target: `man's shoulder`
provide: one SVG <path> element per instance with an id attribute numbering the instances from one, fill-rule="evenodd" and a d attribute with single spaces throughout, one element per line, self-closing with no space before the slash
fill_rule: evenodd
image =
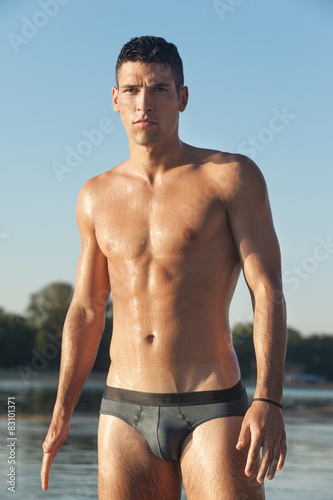
<path id="1" fill-rule="evenodd" d="M 264 178 L 259 168 L 252 159 L 242 154 L 226 152 L 215 150 L 202 150 L 203 158 L 202 165 L 203 169 L 207 172 L 208 176 L 218 182 L 219 180 L 224 186 L 226 184 L 235 186 L 240 184 L 258 182 Z"/>
<path id="2" fill-rule="evenodd" d="M 95 176 L 87 180 L 82 186 L 80 191 L 80 195 L 86 195 L 99 194 L 109 188 L 118 179 L 124 174 L 126 165 L 129 160 L 125 160 L 125 161 L 105 172 Z"/>
<path id="3" fill-rule="evenodd" d="M 77 217 L 87 216 L 91 217 L 95 211 L 95 207 L 100 204 L 99 202 L 104 200 L 106 195 L 107 197 L 112 190 L 117 190 L 117 179 L 121 178 L 124 174 L 126 161 L 101 174 L 93 177 L 86 181 L 81 188 L 78 197 L 76 209 Z"/>

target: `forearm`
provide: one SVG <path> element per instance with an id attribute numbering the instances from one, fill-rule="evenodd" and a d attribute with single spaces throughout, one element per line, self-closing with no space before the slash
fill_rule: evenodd
<path id="1" fill-rule="evenodd" d="M 267 398 L 280 403 L 282 399 L 282 391 L 287 339 L 286 328 L 286 314 L 285 301 L 281 289 L 266 288 L 255 296 L 254 309 L 254 330 L 253 334 L 257 365 L 257 382 L 256 386 L 255 397 Z"/>
<path id="2" fill-rule="evenodd" d="M 254 341 L 257 363 L 257 382 L 254 398 L 263 398 L 280 404 L 282 399 L 283 376 L 286 348 L 286 318 L 284 298 L 280 287 L 265 286 L 259 283 L 255 285 L 253 292 L 254 304 Z M 260 462 L 260 467 L 255 477 L 259 483 L 263 482 L 266 475 L 269 480 L 273 479 L 276 471 L 282 469 L 286 455 L 286 436 L 282 412 L 275 404 L 256 402 L 249 407 L 244 419 L 236 448 L 240 450 L 249 444 L 249 449 L 244 473 L 249 476 L 255 472 L 256 463 Z"/>
<path id="3" fill-rule="evenodd" d="M 92 310 L 88 313 L 71 306 L 67 314 L 63 330 L 60 371 L 57 397 L 54 409 L 54 415 L 70 419 L 85 382 L 91 370 L 96 357 L 101 336 L 104 329 L 104 317 L 101 313 L 95 314 Z"/>

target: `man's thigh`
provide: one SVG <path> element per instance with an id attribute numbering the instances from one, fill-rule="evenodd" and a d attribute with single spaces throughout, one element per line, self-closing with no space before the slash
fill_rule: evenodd
<path id="1" fill-rule="evenodd" d="M 99 500 L 179 500 L 181 495 L 181 479 L 179 465 L 164 461 L 153 454 L 146 440 L 132 427 L 117 417 L 101 414 L 99 422 L 98 435 L 98 482 Z"/>
<path id="2" fill-rule="evenodd" d="M 261 500 L 265 498 L 263 486 L 256 481 L 256 472 L 249 479 L 244 473 L 247 456 L 248 446 L 243 450 L 235 450 L 242 422 L 242 417 L 225 417 L 208 421 L 198 426 L 184 442 L 181 460 L 181 467 L 184 485 L 188 500 Z"/>

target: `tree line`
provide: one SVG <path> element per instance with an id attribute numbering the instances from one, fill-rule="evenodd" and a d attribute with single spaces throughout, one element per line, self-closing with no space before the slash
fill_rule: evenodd
<path id="1" fill-rule="evenodd" d="M 0 306 L 0 368 L 16 368 L 24 380 L 32 380 L 37 373 L 48 370 L 58 370 L 60 366 L 62 327 L 73 295 L 73 286 L 67 283 L 59 282 L 50 284 L 31 296 L 24 316 L 8 313 Z M 106 308 L 105 327 L 93 369 L 99 371 L 105 371 L 110 363 L 109 350 L 112 328 L 112 302 L 109 301 Z"/>
<path id="2" fill-rule="evenodd" d="M 61 345 L 61 332 L 66 315 L 73 293 L 73 287 L 69 284 L 60 282 L 50 284 L 31 296 L 24 316 L 9 313 L 0 307 L 0 368 L 16 368 L 24 379 L 30 379 L 39 372 L 46 370 L 58 370 L 60 365 Z M 286 371 L 313 375 L 333 381 L 333 335 L 315 333 L 305 337 L 298 331 L 292 328 L 288 328 L 288 339 L 286 365 Z M 235 349 L 238 357 L 243 378 L 255 376 L 256 370 L 253 340 L 253 323 L 240 323 L 235 326 L 232 331 Z M 93 369 L 95 371 L 107 371 L 110 363 L 109 352 L 113 320 L 112 304 L 111 299 L 107 305 L 105 327 Z"/>

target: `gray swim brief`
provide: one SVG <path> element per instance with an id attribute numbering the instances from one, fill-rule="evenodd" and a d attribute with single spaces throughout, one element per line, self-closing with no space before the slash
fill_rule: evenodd
<path id="1" fill-rule="evenodd" d="M 205 391 L 182 393 L 147 393 L 106 386 L 101 403 L 100 413 L 114 416 L 120 418 L 135 429 L 145 438 L 154 454 L 161 459 L 168 461 L 179 461 L 183 441 L 197 426 L 207 421 L 217 418 L 235 416 L 244 416 L 248 408 L 248 402 L 246 390 L 241 380 L 235 386 L 224 390 Z"/>

